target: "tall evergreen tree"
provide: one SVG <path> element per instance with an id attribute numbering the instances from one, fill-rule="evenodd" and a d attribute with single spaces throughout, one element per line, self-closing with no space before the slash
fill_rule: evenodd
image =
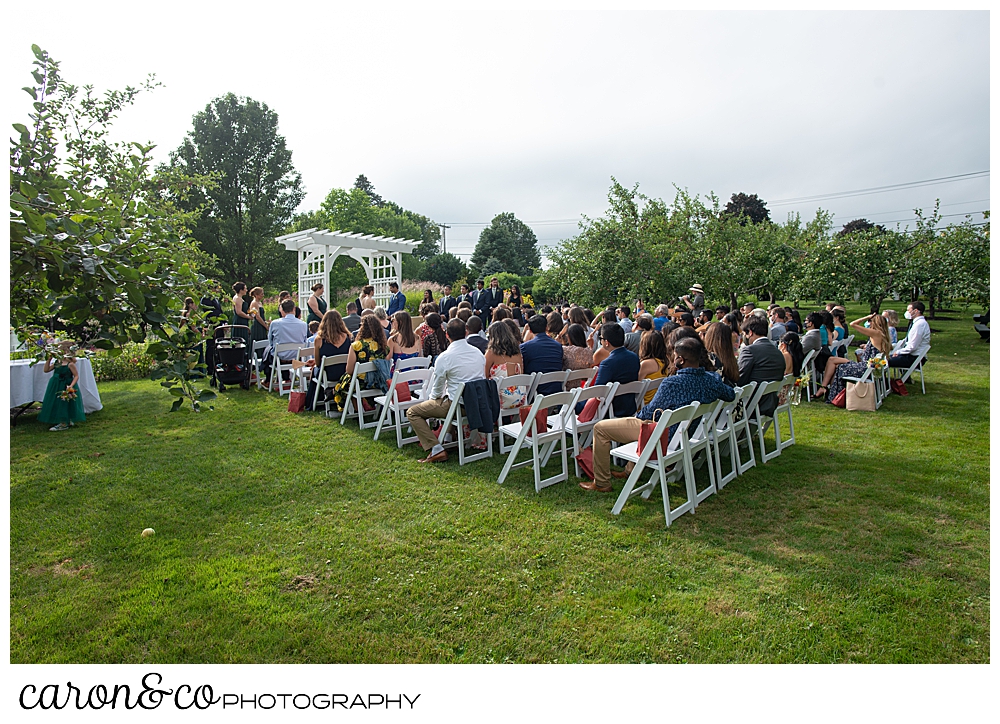
<path id="1" fill-rule="evenodd" d="M 249 285 L 288 284 L 296 278 L 296 257 L 274 240 L 290 222 L 305 193 L 284 138 L 278 134 L 278 115 L 265 104 L 229 93 L 214 100 L 193 118 L 193 127 L 181 146 L 171 156 L 171 164 L 193 175 L 215 174 L 218 184 L 199 188 L 189 203 L 196 205 L 205 204 L 205 210 L 193 234 L 204 250 L 217 258 L 219 270 L 227 280 L 244 281 Z"/>
<path id="2" fill-rule="evenodd" d="M 532 229 L 515 217 L 513 213 L 507 212 L 496 215 L 490 225 L 482 231 L 470 261 L 470 267 L 478 274 L 482 274 L 491 258 L 502 261 L 503 271 L 521 275 L 529 275 L 541 266 L 541 256 L 537 243 L 537 238 Z"/>

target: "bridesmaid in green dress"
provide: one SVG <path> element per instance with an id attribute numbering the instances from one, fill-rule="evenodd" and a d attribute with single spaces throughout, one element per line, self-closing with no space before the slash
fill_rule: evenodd
<path id="1" fill-rule="evenodd" d="M 261 340 L 266 340 L 268 336 L 269 323 L 266 319 L 266 314 L 263 303 L 264 293 L 262 287 L 255 287 L 250 292 L 251 301 L 248 312 L 252 320 L 250 334 L 251 341 L 254 342 Z"/>
<path id="2" fill-rule="evenodd" d="M 322 296 L 324 292 L 324 288 L 323 284 L 316 284 L 311 288 L 312 294 L 307 301 L 307 305 L 309 312 L 306 323 L 314 321 L 321 322 L 324 315 L 328 308 L 326 300 Z"/>
<path id="3" fill-rule="evenodd" d="M 67 340 L 60 343 L 60 347 L 65 357 L 61 362 L 52 357 L 46 361 L 43 372 L 55 372 L 50 379 L 43 399 L 42 408 L 37 419 L 46 424 L 52 423 L 51 431 L 65 430 L 75 423 L 84 421 L 85 417 L 80 390 L 78 384 L 79 377 L 75 357 L 72 351 L 72 342 Z M 68 401 L 60 396 L 68 389 L 73 389 L 76 394 Z"/>
<path id="4" fill-rule="evenodd" d="M 245 283 L 241 282 L 236 282 L 232 288 L 235 294 L 232 300 L 233 312 L 231 319 L 231 325 L 250 326 L 251 318 L 249 314 L 250 299 L 247 294 L 247 288 Z M 233 330 L 233 335 L 241 337 L 249 343 L 249 337 L 247 333 L 242 330 Z"/>

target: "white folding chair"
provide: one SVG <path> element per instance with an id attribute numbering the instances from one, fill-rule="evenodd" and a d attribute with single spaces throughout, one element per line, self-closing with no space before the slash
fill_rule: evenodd
<path id="1" fill-rule="evenodd" d="M 547 395 L 537 395 L 530 408 L 527 422 L 523 426 L 520 421 L 500 426 L 500 435 L 516 438 L 498 480 L 499 485 L 504 482 L 511 470 L 529 465 L 533 466 L 536 493 L 543 488 L 568 479 L 568 466 L 566 436 L 564 432 L 568 427 L 566 418 L 574 413 L 574 406 L 579 394 L 579 389 Z M 560 445 L 561 459 L 561 472 L 545 479 L 541 478 L 541 461 L 543 456 L 548 458 L 547 446 L 550 446 Z M 537 429 L 537 414 L 542 408 L 549 409 L 561 405 L 557 420 L 553 420 L 555 431 Z M 517 454 L 526 446 L 532 451 L 531 459 L 516 463 Z"/>
<path id="2" fill-rule="evenodd" d="M 756 393 L 758 382 L 752 381 L 743 387 L 737 402 L 743 405 L 743 415 L 739 420 L 735 420 L 735 412 L 737 408 L 734 408 L 734 415 L 731 419 L 730 425 L 733 432 L 732 440 L 734 445 L 731 453 L 736 460 L 738 473 L 742 474 L 751 468 L 756 466 L 756 458 L 754 450 L 754 445 L 749 423 L 750 417 L 756 413 L 756 403 L 758 399 Z M 741 443 L 745 444 L 749 453 L 749 458 L 747 462 L 743 462 L 740 455 L 739 448 Z"/>
<path id="3" fill-rule="evenodd" d="M 559 391 L 565 391 L 565 383 L 570 371 L 568 370 L 563 370 L 546 373 L 536 373 L 535 386 L 532 391 L 537 395 L 538 388 L 546 384 L 559 383 Z"/>
<path id="4" fill-rule="evenodd" d="M 637 453 L 638 443 L 633 442 L 611 449 L 611 456 L 633 463 L 634 467 L 614 505 L 611 513 L 618 515 L 629 498 L 637 494 L 647 500 L 658 482 L 662 493 L 666 527 L 686 512 L 694 512 L 696 495 L 694 481 L 694 474 L 687 431 L 691 421 L 699 407 L 698 401 L 671 411 L 664 411 L 642 453 Z M 684 478 L 687 501 L 675 508 L 671 508 L 667 479 L 668 475 L 667 467 L 679 464 Z M 677 427 L 664 454 L 660 452 L 660 439 L 669 427 L 676 423 Z M 650 468 L 654 470 L 646 484 L 638 485 L 639 480 Z M 657 451 L 657 458 L 651 457 Z"/>
<path id="5" fill-rule="evenodd" d="M 516 386 L 525 388 L 526 392 L 525 404 L 530 406 L 533 400 L 537 373 L 512 375 L 497 381 L 499 386 L 508 387 Z M 498 425 L 501 426 L 511 421 L 519 422 L 520 418 L 519 408 L 501 408 Z M 506 454 L 514 444 L 505 444 L 504 435 L 499 435 L 499 452 Z"/>
<path id="6" fill-rule="evenodd" d="M 775 436 L 779 451 L 795 444 L 794 422 L 793 424 L 791 399 L 795 381 L 795 374 L 787 374 L 782 381 L 782 390 L 786 391 L 785 401 L 781 402 L 775 410 L 772 417 L 775 430 Z M 787 438 L 783 438 L 780 432 L 780 419 L 782 415 L 787 415 L 789 432 Z"/>
<path id="7" fill-rule="evenodd" d="M 393 369 L 393 374 L 397 371 L 406 371 L 412 369 L 428 369 L 431 365 L 431 358 L 419 356 L 415 357 L 397 360 L 394 364 Z"/>
<path id="8" fill-rule="evenodd" d="M 300 391 L 305 392 L 307 389 L 308 381 L 311 374 L 311 369 L 304 363 L 313 358 L 314 352 L 314 347 L 310 346 L 308 347 L 299 347 L 295 360 L 303 364 L 293 369 L 293 386 L 296 379 L 299 381 Z"/>
<path id="9" fill-rule="evenodd" d="M 460 383 L 456 399 L 452 400 L 449 410 L 438 432 L 439 442 L 446 448 L 457 445 L 460 466 L 472 462 L 488 458 L 493 456 L 493 435 L 481 435 L 486 441 L 487 449 L 470 455 L 465 451 L 466 443 L 463 432 L 468 421 L 464 411 L 463 397 L 466 383 Z M 453 442 L 445 443 L 446 437 L 449 432 L 453 432 Z"/>
<path id="10" fill-rule="evenodd" d="M 345 424 L 347 419 L 357 417 L 359 424 L 359 429 L 364 429 L 378 425 L 376 420 L 366 421 L 363 401 L 366 399 L 371 400 L 385 393 L 377 389 L 372 390 L 362 387 L 363 382 L 359 379 L 359 375 L 375 372 L 375 364 L 373 361 L 364 363 L 356 363 L 347 391 L 345 404 L 341 416 L 341 425 Z"/>
<path id="11" fill-rule="evenodd" d="M 701 417 L 694 431 L 690 434 L 688 442 L 693 467 L 692 472 L 703 463 L 708 468 L 709 484 L 703 491 L 697 491 L 697 479 L 694 480 L 694 508 L 709 496 L 718 492 L 717 479 L 713 457 L 711 433 L 715 428 L 717 419 L 725 407 L 726 403 L 720 400 L 700 406 Z M 678 477 L 680 471 L 675 467 L 673 476 Z"/>
<path id="12" fill-rule="evenodd" d="M 597 375 L 598 367 L 576 370 L 570 370 L 564 382 L 564 389 L 568 390 L 584 386 L 589 385 L 591 380 Z"/>
<path id="13" fill-rule="evenodd" d="M 339 382 L 339 378 L 335 379 L 331 379 L 329 375 L 329 371 L 333 366 L 341 364 L 346 364 L 348 360 L 348 354 L 342 354 L 322 357 L 318 366 L 314 368 L 313 373 L 314 378 L 317 382 L 313 400 L 312 408 L 315 412 L 321 395 L 325 396 L 325 390 L 332 388 Z M 329 406 L 333 403 L 324 401 L 324 409 L 327 415 L 329 415 Z"/>
<path id="14" fill-rule="evenodd" d="M 566 427 L 565 432 L 571 437 L 573 444 L 574 467 L 576 476 L 581 478 L 579 466 L 576 456 L 589 445 L 594 426 L 600 421 L 606 418 L 616 389 L 620 383 L 615 382 L 595 387 L 579 388 L 570 391 L 578 390 L 577 401 L 574 407 L 593 399 L 599 400 L 598 407 L 592 419 L 585 422 L 579 421 L 579 415 L 575 413 L 562 417 L 557 418 L 549 426 L 550 431 L 556 431 L 561 421 L 565 420 Z M 543 459 L 541 465 L 545 468 L 554 446 Z"/>
<path id="15" fill-rule="evenodd" d="M 807 353 L 802 362 L 800 372 L 808 372 L 810 376 L 810 380 L 805 389 L 807 398 L 807 402 L 811 402 L 813 383 L 813 378 L 815 375 L 815 371 L 813 362 L 816 356 L 817 350 L 813 349 Z"/>
<path id="16" fill-rule="evenodd" d="M 636 409 L 638 412 L 643 406 L 643 399 L 645 394 L 653 382 L 658 385 L 661 380 L 641 380 L 634 382 L 619 384 L 613 395 L 609 416 L 614 419 L 613 404 L 615 398 L 630 395 L 634 395 Z"/>
<path id="17" fill-rule="evenodd" d="M 784 379 L 763 383 L 759 385 L 750 405 L 753 411 L 753 415 L 748 415 L 747 420 L 750 427 L 754 428 L 759 443 L 761 463 L 765 463 L 781 454 L 782 448 L 779 429 L 775 423 L 775 435 L 776 447 L 772 452 L 768 453 L 765 446 L 764 434 L 769 426 L 776 421 L 777 408 L 774 412 L 774 416 L 765 416 L 760 413 L 759 404 L 762 398 L 769 394 L 779 394 L 784 384 Z"/>
<path id="18" fill-rule="evenodd" d="M 295 381 L 295 371 L 291 361 L 296 358 L 301 345 L 297 343 L 276 344 L 273 357 L 268 392 L 278 389 L 279 397 L 292 391 Z M 281 353 L 293 352 L 296 356 L 284 361 L 281 357 Z M 283 378 L 283 371 L 289 372 L 289 381 L 286 388 Z"/>
<path id="19" fill-rule="evenodd" d="M 930 350 L 930 346 L 928 346 L 921 356 L 917 360 L 913 362 L 909 368 L 890 368 L 896 370 L 896 377 L 905 383 L 912 376 L 914 372 L 919 372 L 920 376 L 922 393 L 926 394 L 924 379 L 923 365 L 923 361 L 927 356 Z"/>
<path id="20" fill-rule="evenodd" d="M 403 426 L 410 427 L 406 417 L 406 410 L 422 401 L 418 395 L 423 390 L 429 390 L 429 384 L 432 377 L 432 373 L 429 367 L 408 369 L 410 370 L 396 370 L 393 375 L 388 394 L 376 396 L 374 400 L 374 404 L 381 407 L 381 411 L 373 440 L 378 440 L 383 427 L 388 420 L 390 425 L 394 427 L 396 433 L 397 447 L 401 448 L 406 444 L 420 440 L 416 435 L 403 438 Z M 397 385 L 406 384 L 411 391 L 411 399 L 402 401 L 398 399 Z"/>
<path id="21" fill-rule="evenodd" d="M 746 402 L 752 394 L 754 387 L 748 386 L 735 388 L 736 398 L 731 402 L 725 403 L 716 418 L 714 429 L 710 430 L 709 434 L 716 471 L 716 486 L 719 491 L 740 473 L 739 466 L 740 462 L 737 441 L 734 429 L 733 418 L 741 401 Z M 721 458 L 724 449 L 729 451 L 730 459 L 730 471 L 723 473 Z"/>
<path id="22" fill-rule="evenodd" d="M 268 340 L 255 340 L 252 346 L 252 350 L 251 365 L 255 375 L 258 390 L 263 388 L 262 365 L 265 353 L 269 345 Z"/>

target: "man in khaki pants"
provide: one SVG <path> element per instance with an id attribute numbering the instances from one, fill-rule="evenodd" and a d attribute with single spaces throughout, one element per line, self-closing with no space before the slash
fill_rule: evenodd
<path id="1" fill-rule="evenodd" d="M 612 490 L 610 480 L 612 474 L 610 468 L 611 441 L 625 443 L 637 441 L 642 423 L 646 421 L 652 421 L 656 410 L 670 411 L 697 401 L 706 405 L 720 399 L 730 402 L 735 398 L 735 392 L 723 382 L 717 373 L 708 371 L 701 366 L 707 361 L 707 353 L 701 340 L 697 338 L 682 338 L 674 347 L 674 364 L 677 373 L 663 379 L 653 399 L 633 416 L 597 422 L 594 429 L 593 459 L 595 480 L 580 482 L 580 487 L 589 491 L 608 492 Z M 670 435 L 674 433 L 676 425 L 670 428 Z"/>
<path id="2" fill-rule="evenodd" d="M 427 420 L 434 418 L 443 419 L 447 415 L 453 399 L 458 396 L 459 384 L 485 378 L 485 359 L 483 354 L 466 340 L 466 323 L 460 319 L 456 318 L 449 321 L 446 328 L 446 333 L 450 341 L 448 348 L 438 356 L 435 362 L 433 381 L 428 399 L 407 409 L 407 417 L 424 450 L 429 453 L 420 463 L 447 461 L 447 453 L 430 428 Z M 470 443 L 475 447 L 481 438 L 478 429 L 470 432 Z"/>

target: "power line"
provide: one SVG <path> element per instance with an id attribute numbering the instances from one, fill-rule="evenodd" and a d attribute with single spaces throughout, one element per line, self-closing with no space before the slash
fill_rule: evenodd
<path id="1" fill-rule="evenodd" d="M 986 176 L 990 174 L 989 170 L 982 171 L 898 184 L 847 191 L 822 194 L 811 196 L 784 199 L 768 202 L 771 206 L 784 205 L 805 202 L 846 198 L 854 196 L 862 196 L 893 191 L 952 182 Z"/>
<path id="2" fill-rule="evenodd" d="M 871 213 L 858 215 L 858 214 L 852 215 L 856 218 L 863 216 L 876 216 L 897 213 L 912 212 L 913 208 L 911 208 L 897 210 Z M 963 205 L 967 204 L 989 202 L 991 199 L 982 199 L 980 200 L 974 200 L 959 202 L 955 202 L 947 204 L 941 204 L 941 208 L 949 207 L 957 205 Z M 851 216 L 848 214 L 839 214 L 838 212 L 837 216 Z M 969 213 L 982 213 L 977 211 Z"/>

